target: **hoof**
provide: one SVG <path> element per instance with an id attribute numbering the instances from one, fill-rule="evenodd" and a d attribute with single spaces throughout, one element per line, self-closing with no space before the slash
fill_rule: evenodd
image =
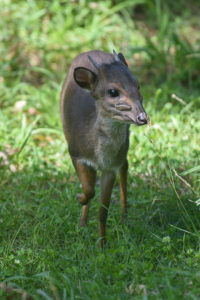
<path id="1" fill-rule="evenodd" d="M 106 243 L 106 238 L 104 237 L 103 236 L 100 240 L 99 244 L 98 245 L 100 249 L 101 247 L 102 251 L 105 247 Z"/>
<path id="2" fill-rule="evenodd" d="M 86 227 L 87 225 L 87 221 L 83 219 L 83 221 L 81 218 L 79 226 L 82 227 Z"/>
<path id="3" fill-rule="evenodd" d="M 125 210 L 121 212 L 120 219 L 120 224 L 125 224 L 127 220 L 128 214 L 127 210 Z"/>

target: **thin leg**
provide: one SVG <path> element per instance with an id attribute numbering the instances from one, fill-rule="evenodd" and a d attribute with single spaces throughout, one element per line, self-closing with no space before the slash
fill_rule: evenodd
<path id="1" fill-rule="evenodd" d="M 120 193 L 121 209 L 121 213 L 123 216 L 126 212 L 127 204 L 127 177 L 128 165 L 128 161 L 126 160 L 124 164 L 120 169 Z"/>
<path id="2" fill-rule="evenodd" d="M 90 203 L 89 201 L 87 205 L 83 205 L 82 210 L 80 221 L 80 226 L 82 227 L 87 225 L 88 215 L 89 208 L 90 204 Z"/>
<path id="3" fill-rule="evenodd" d="M 114 172 L 103 172 L 101 178 L 101 190 L 100 201 L 101 205 L 99 211 L 99 226 L 100 238 L 101 238 L 100 242 L 100 246 L 103 248 L 106 241 L 105 237 L 106 231 L 106 224 L 108 212 L 110 201 L 112 190 L 116 176 Z"/>
<path id="4" fill-rule="evenodd" d="M 80 204 L 82 204 L 83 205 L 81 218 L 80 220 L 80 224 L 81 226 L 85 226 L 87 224 L 87 220 L 89 207 L 89 203 L 90 199 L 94 196 L 95 192 L 96 174 L 96 170 L 95 170 L 91 167 L 86 165 L 75 159 L 72 159 L 75 168 L 78 176 L 82 185 L 83 191 L 83 193 L 79 195 L 78 196 Z"/>

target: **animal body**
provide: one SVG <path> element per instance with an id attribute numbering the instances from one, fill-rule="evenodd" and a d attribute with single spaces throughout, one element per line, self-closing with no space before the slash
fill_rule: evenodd
<path id="1" fill-rule="evenodd" d="M 128 167 L 127 154 L 129 146 L 129 128 L 130 124 L 143 125 L 148 123 L 148 117 L 142 105 L 142 97 L 139 90 L 139 84 L 128 68 L 125 58 L 121 53 L 117 54 L 114 50 L 112 54 L 96 50 L 79 54 L 73 61 L 70 68 L 62 89 L 60 106 L 61 110 L 61 116 L 64 133 L 68 143 L 69 152 L 74 166 L 83 188 L 83 193 L 78 195 L 79 201 L 83 206 L 80 223 L 81 227 L 87 224 L 88 212 L 91 198 L 94 196 L 97 170 L 101 171 L 100 186 L 101 190 L 100 195 L 99 221 L 100 241 L 100 246 L 103 247 L 105 243 L 106 222 L 110 201 L 113 186 L 117 172 L 120 172 L 120 186 L 121 212 L 124 213 L 126 209 L 127 189 L 127 175 Z"/>

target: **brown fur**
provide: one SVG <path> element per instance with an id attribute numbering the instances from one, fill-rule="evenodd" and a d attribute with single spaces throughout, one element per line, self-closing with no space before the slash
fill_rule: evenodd
<path id="1" fill-rule="evenodd" d="M 105 241 L 105 232 L 106 222 L 112 189 L 117 171 L 120 170 L 120 189 L 122 213 L 126 211 L 126 192 L 128 163 L 126 158 L 129 145 L 129 127 L 131 123 L 142 125 L 147 121 L 147 116 L 142 105 L 142 98 L 139 92 L 138 83 L 127 67 L 127 64 L 122 54 L 119 55 L 117 60 L 110 54 L 96 50 L 81 54 L 74 59 L 62 89 L 60 108 L 61 108 L 61 117 L 65 136 L 68 142 L 69 150 L 73 163 L 83 188 L 83 194 L 79 195 L 79 200 L 83 207 L 80 224 L 86 226 L 90 199 L 94 196 L 96 173 L 97 169 L 101 171 L 101 191 L 100 202 L 102 205 L 99 211 L 101 246 L 103 246 Z M 113 89 L 118 90 L 118 95 L 114 97 L 110 96 L 109 91 Z"/>

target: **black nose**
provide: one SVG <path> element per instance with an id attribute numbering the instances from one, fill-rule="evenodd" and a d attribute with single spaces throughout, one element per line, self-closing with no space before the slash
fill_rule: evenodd
<path id="1" fill-rule="evenodd" d="M 138 125 L 142 125 L 147 124 L 147 117 L 146 113 L 142 112 L 144 113 L 140 113 L 137 117 L 137 123 Z"/>

